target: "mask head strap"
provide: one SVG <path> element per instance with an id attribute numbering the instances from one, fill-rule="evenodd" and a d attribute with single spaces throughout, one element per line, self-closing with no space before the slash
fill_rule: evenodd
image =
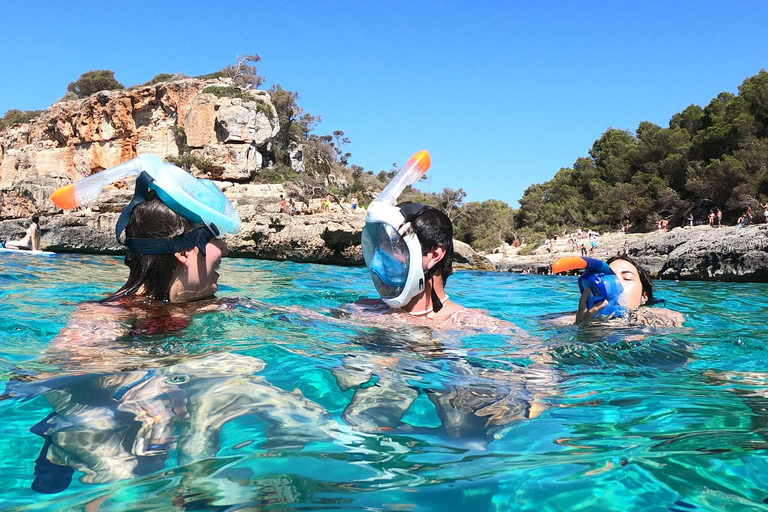
<path id="1" fill-rule="evenodd" d="M 400 208 L 400 211 L 404 218 L 406 223 L 412 222 L 428 208 L 428 206 L 422 203 L 411 203 Z"/>
<path id="2" fill-rule="evenodd" d="M 202 255 L 206 255 L 205 247 L 212 239 L 216 238 L 214 234 L 209 228 L 204 226 L 179 236 L 171 238 L 127 238 L 124 243 L 130 251 L 142 254 L 172 254 L 193 248 L 198 247 Z"/>

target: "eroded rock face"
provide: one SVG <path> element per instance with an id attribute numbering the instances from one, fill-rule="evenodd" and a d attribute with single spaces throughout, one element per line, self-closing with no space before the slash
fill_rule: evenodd
<path id="1" fill-rule="evenodd" d="M 704 228 L 686 229 L 678 228 L 667 234 L 645 237 L 633 249 L 632 254 L 652 272 L 663 278 L 687 280 L 716 280 L 762 282 L 768 282 L 768 225 L 763 224 L 737 229 L 730 227 L 716 229 Z"/>
<path id="2" fill-rule="evenodd" d="M 210 161 L 210 178 L 223 180 L 248 181 L 262 168 L 264 157 L 260 151 L 265 151 L 280 127 L 267 91 L 247 91 L 253 100 L 222 98 L 202 92 L 209 85 L 229 85 L 225 82 L 185 79 L 178 81 L 119 91 L 103 91 L 81 100 L 56 103 L 29 123 L 12 126 L 0 133 L 0 219 L 27 217 L 33 214 L 55 215 L 58 211 L 48 198 L 59 187 L 131 159 L 143 153 L 152 153 L 162 158 L 178 156 L 186 135 L 186 145 L 193 149 L 195 154 Z"/>

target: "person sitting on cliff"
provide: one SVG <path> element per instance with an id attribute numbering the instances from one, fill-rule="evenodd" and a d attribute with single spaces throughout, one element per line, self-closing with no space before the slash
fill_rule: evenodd
<path id="1" fill-rule="evenodd" d="M 648 272 L 632 258 L 626 255 L 611 257 L 607 262 L 618 278 L 623 287 L 627 305 L 630 312 L 629 323 L 642 325 L 676 327 L 682 326 L 685 319 L 681 313 L 665 308 L 652 308 L 648 307 L 663 301 L 654 298 L 652 281 Z M 578 309 L 574 317 L 570 317 L 578 326 L 591 322 L 599 311 L 608 305 L 607 300 L 595 305 L 591 308 L 587 308 L 587 299 L 591 291 L 588 287 L 581 295 Z"/>
<path id="2" fill-rule="evenodd" d="M 25 235 L 21 240 L 15 241 L 7 241 L 4 246 L 7 248 L 40 251 L 40 240 L 39 215 L 33 215 L 30 220 L 30 224 L 27 229 Z"/>

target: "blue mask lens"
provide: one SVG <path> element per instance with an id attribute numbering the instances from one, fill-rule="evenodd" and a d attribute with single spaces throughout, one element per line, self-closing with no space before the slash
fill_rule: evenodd
<path id="1" fill-rule="evenodd" d="M 398 297 L 403 291 L 407 281 L 409 265 L 409 254 L 407 246 L 401 235 L 391 225 L 380 223 L 368 223 L 364 228 L 361 241 L 365 260 L 371 273 L 373 282 L 378 292 L 382 298 L 389 299 Z"/>

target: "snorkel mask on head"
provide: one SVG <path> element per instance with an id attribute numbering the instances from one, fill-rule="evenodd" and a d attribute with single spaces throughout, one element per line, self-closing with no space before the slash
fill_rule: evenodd
<path id="1" fill-rule="evenodd" d="M 196 178 L 186 171 L 151 154 L 146 154 L 61 188 L 51 196 L 52 201 L 62 209 L 70 209 L 95 199 L 107 184 L 138 174 L 133 200 L 123 210 L 116 226 L 117 243 L 123 243 L 132 251 L 143 254 L 170 254 L 197 246 L 205 254 L 205 246 L 212 238 L 223 238 L 226 233 L 236 233 L 240 227 L 240 217 L 230 202 L 217 186 L 209 180 Z M 121 242 L 120 236 L 130 220 L 131 212 L 135 206 L 146 200 L 150 191 L 155 191 L 159 199 L 174 212 L 194 223 L 204 226 L 175 238 L 129 238 Z"/>
<path id="2" fill-rule="evenodd" d="M 388 306 L 395 308 L 403 307 L 425 289 L 426 281 L 431 278 L 430 268 L 425 272 L 422 268 L 422 248 L 411 224 L 428 206 L 418 203 L 413 203 L 400 208 L 393 205 L 405 187 L 416 182 L 424 175 L 431 165 L 430 154 L 426 151 L 421 151 L 413 156 L 406 165 L 370 205 L 368 209 L 361 241 L 365 262 L 371 273 L 373 283 L 382 299 Z M 433 290 L 433 311 L 437 312 L 443 307 Z"/>
<path id="3" fill-rule="evenodd" d="M 588 287 L 592 292 L 587 298 L 587 308 L 590 309 L 605 300 L 609 303 L 594 316 L 617 317 L 623 317 L 628 314 L 628 310 L 623 286 L 609 265 L 605 262 L 596 259 L 584 257 L 567 257 L 556 260 L 552 267 L 553 274 L 581 268 L 585 269 L 579 278 L 578 283 L 580 292 L 583 293 Z"/>

